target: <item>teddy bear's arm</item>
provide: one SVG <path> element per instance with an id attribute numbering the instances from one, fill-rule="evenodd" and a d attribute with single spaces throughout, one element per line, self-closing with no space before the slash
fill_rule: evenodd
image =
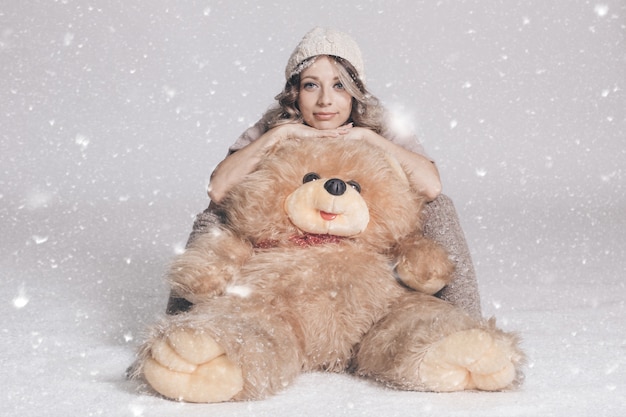
<path id="1" fill-rule="evenodd" d="M 203 300 L 223 293 L 226 287 L 240 267 L 252 254 L 252 246 L 247 242 L 236 237 L 228 230 L 219 227 L 215 227 L 198 236 L 183 253 L 175 258 L 169 268 L 167 278 L 175 294 L 186 299 L 194 304 Z"/>
<path id="2" fill-rule="evenodd" d="M 435 294 L 451 281 L 454 266 L 445 250 L 438 244 L 420 234 L 416 234 L 407 238 L 398 244 L 395 251 L 397 265 L 395 269 L 400 280 L 409 287 L 418 291 L 428 294 Z"/>

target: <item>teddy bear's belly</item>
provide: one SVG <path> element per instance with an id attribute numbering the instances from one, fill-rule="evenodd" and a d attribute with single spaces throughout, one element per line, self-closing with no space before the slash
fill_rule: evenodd
<path id="1" fill-rule="evenodd" d="M 372 325 L 386 314 L 392 301 L 405 291 L 394 279 L 387 259 L 379 254 L 350 250 L 332 245 L 320 247 L 290 250 L 277 253 L 265 252 L 255 255 L 245 266 L 233 284 L 246 289 L 246 297 L 250 303 L 261 303 L 267 313 L 276 315 L 293 327 L 307 363 L 304 368 L 338 369 L 346 366 L 353 348 Z"/>

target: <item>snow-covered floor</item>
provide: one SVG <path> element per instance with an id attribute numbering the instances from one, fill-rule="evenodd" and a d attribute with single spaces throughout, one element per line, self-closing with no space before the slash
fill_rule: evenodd
<path id="1" fill-rule="evenodd" d="M 626 156 L 626 51 L 624 43 L 626 8 L 623 1 L 486 2 L 480 1 L 319 2 L 304 7 L 287 0 L 254 3 L 141 1 L 96 3 L 67 1 L 13 2 L 1 7 L 0 62 L 0 317 L 0 416 L 207 416 L 408 416 L 620 416 L 626 414 L 626 195 L 624 171 Z M 515 392 L 434 394 L 393 391 L 346 375 L 305 374 L 282 394 L 261 402 L 197 405 L 176 403 L 152 396 L 123 378 L 145 327 L 163 313 L 168 291 L 161 279 L 167 261 L 183 247 L 195 213 L 207 204 L 204 189 L 208 176 L 235 136 L 258 117 L 282 86 L 282 67 L 298 39 L 313 25 L 340 27 L 352 33 L 363 46 L 370 88 L 380 98 L 415 121 L 428 151 L 438 162 L 447 192 L 456 202 L 478 272 L 485 316 L 496 316 L 502 328 L 520 332 L 529 358 L 525 384 Z"/>

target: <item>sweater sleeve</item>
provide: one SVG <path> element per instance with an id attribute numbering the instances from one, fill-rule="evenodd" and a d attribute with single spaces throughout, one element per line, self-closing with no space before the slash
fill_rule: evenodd
<path id="1" fill-rule="evenodd" d="M 257 139 L 265 133 L 267 129 L 265 120 L 261 119 L 252 126 L 245 130 L 229 148 L 228 151 L 228 156 L 235 152 L 243 148 Z"/>
<path id="2" fill-rule="evenodd" d="M 385 116 L 385 125 L 380 135 L 392 142 L 410 151 L 423 156 L 433 162 L 434 161 L 426 152 L 417 135 L 413 129 L 403 126 L 395 121 L 392 114 L 388 112 Z"/>

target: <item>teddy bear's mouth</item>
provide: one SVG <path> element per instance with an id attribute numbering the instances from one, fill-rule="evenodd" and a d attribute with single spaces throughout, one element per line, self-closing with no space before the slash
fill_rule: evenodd
<path id="1" fill-rule="evenodd" d="M 337 216 L 337 214 L 333 213 L 331 213 L 320 210 L 320 215 L 322 218 L 323 219 L 327 221 L 331 221 L 335 219 Z"/>

